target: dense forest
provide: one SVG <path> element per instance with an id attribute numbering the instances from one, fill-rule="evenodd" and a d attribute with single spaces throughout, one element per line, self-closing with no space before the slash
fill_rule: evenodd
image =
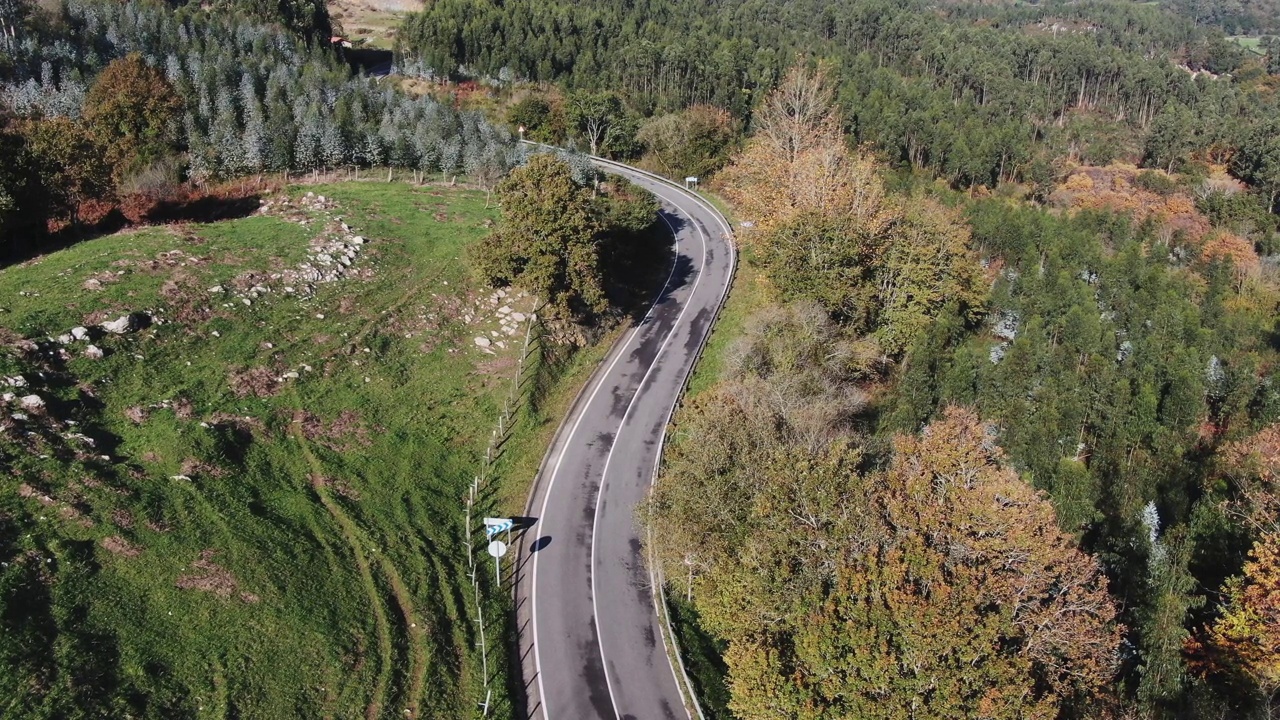
<path id="1" fill-rule="evenodd" d="M 1166 0 L 1162 5 L 1198 24 L 1219 27 L 1231 35 L 1272 34 L 1280 31 L 1280 6 L 1273 0 L 1228 0 L 1221 2 L 1211 2 L 1204 0 Z"/>
<path id="2" fill-rule="evenodd" d="M 68 2 L 51 13 L 21 2 L 0 5 L 4 54 L 0 56 L 0 143 L 13 160 L 0 169 L 0 237 L 23 248 L 38 243 L 48 220 L 77 221 L 85 205 L 111 203 L 127 195 L 162 195 L 183 181 L 199 182 L 262 173 L 393 165 L 423 173 L 464 173 L 493 182 L 523 157 L 507 129 L 490 124 L 477 112 L 462 112 L 430 98 L 414 98 L 356 75 L 335 54 L 275 25 L 266 25 L 239 15 L 214 15 L 190 8 L 173 9 L 146 3 L 89 2 Z"/>
<path id="3" fill-rule="evenodd" d="M 1124 2 L 1057 3 L 931 6 L 921 0 L 815 0 L 782 4 L 763 2 L 556 2 L 441 0 L 408 20 L 399 38 L 400 65 L 438 76 L 470 75 L 560 82 L 572 90 L 615 90 L 640 117 L 701 104 L 724 109 L 747 121 L 761 97 L 799 56 L 826 58 L 836 69 L 840 101 L 852 140 L 877 145 L 894 163 L 928 169 L 959 186 L 992 185 L 1012 179 L 1045 184 L 1063 159 L 1104 164 L 1114 159 L 1144 160 L 1177 170 L 1240 153 L 1241 172 L 1267 176 L 1266 187 L 1280 188 L 1274 165 L 1262 170 L 1254 158 L 1271 153 L 1280 110 L 1265 78 L 1266 66 L 1280 64 L 1280 52 L 1262 59 L 1226 39 L 1218 28 L 1207 28 L 1156 7 Z"/>
<path id="4" fill-rule="evenodd" d="M 1275 573 L 1280 383 L 1275 319 L 1280 293 L 1273 258 L 1277 217 L 1220 171 L 1209 181 L 1122 166 L 1071 171 L 1036 204 L 1013 192 L 965 193 L 893 174 L 871 153 L 846 147 L 835 71 L 801 65 L 754 108 L 754 134 L 716 179 L 738 217 L 752 220 L 739 237 L 765 297 L 722 362 L 720 381 L 681 410 L 649 516 L 655 551 L 669 582 L 700 614 L 702 627 L 724 643 L 729 712 L 738 717 L 1245 718 L 1273 716 L 1280 643 Z"/>

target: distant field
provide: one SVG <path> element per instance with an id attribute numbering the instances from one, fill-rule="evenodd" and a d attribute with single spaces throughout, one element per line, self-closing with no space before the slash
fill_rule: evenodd
<path id="1" fill-rule="evenodd" d="M 470 718 L 482 679 L 462 546 L 461 499 L 482 455 L 523 339 L 502 333 L 487 290 L 470 287 L 461 255 L 495 216 L 481 193 L 373 182 L 289 189 L 291 203 L 281 211 L 218 223 L 145 229 L 92 240 L 0 272 L 0 377 L 0 392 L 0 462 L 13 468 L 0 477 L 0 717 Z M 341 217 L 366 241 L 341 279 L 316 283 L 309 298 L 295 271 L 318 252 L 308 244 L 321 235 L 350 239 L 327 214 Z M 520 425 L 498 470 L 535 467 L 553 422 L 541 412 Z M 134 333 L 57 345 L 47 337 L 142 310 L 160 322 Z M 507 708 L 501 612 L 488 636 L 499 712 Z M 307 190 L 337 203 L 325 210 L 303 196 Z M 494 355 L 477 349 L 477 334 L 491 338 Z M 34 392 L 45 407 L 22 408 L 22 398 Z M 499 488 L 496 497 L 522 498 L 523 491 Z"/>
<path id="2" fill-rule="evenodd" d="M 423 9 L 422 0 L 336 0 L 328 4 L 331 15 L 341 26 L 348 39 L 352 41 L 364 40 L 367 46 L 384 49 L 391 49 L 394 44 L 395 31 L 406 14 Z"/>
<path id="3" fill-rule="evenodd" d="M 1237 43 L 1248 50 L 1259 55 L 1264 54 L 1260 47 L 1261 41 L 1261 37 L 1239 36 L 1231 36 L 1227 38 Z"/>

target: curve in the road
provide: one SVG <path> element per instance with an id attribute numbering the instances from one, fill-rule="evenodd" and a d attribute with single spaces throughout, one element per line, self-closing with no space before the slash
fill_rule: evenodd
<path id="1" fill-rule="evenodd" d="M 727 293 L 736 263 L 731 230 L 724 217 L 702 198 L 666 180 L 624 165 L 597 159 L 604 171 L 620 175 L 653 193 L 674 236 L 675 258 L 669 277 L 644 318 L 615 345 L 584 388 L 556 434 L 539 473 L 528 506 L 538 522 L 521 539 L 517 588 L 520 653 L 529 716 L 551 720 L 653 720 L 689 717 L 677 673 L 670 662 L 657 610 L 659 589 L 648 568 L 635 521 L 635 509 L 648 497 L 669 419 Z"/>

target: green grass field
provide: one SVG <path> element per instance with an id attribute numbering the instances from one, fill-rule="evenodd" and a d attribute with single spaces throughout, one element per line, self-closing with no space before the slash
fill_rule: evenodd
<path id="1" fill-rule="evenodd" d="M 493 354 L 481 353 L 472 338 L 499 329 L 486 289 L 472 286 L 462 255 L 496 215 L 479 192 L 369 182 L 289 189 L 292 210 L 211 224 L 151 228 L 95 239 L 0 272 L 0 376 L 21 377 L 0 409 L 0 462 L 12 468 L 0 478 L 0 717 L 288 718 L 472 717 L 482 683 L 470 583 L 465 578 L 461 498 L 477 468 L 514 370 L 524 328 Z M 541 404 L 525 411 L 496 468 L 501 479 L 481 509 L 519 511 L 525 486 L 573 384 L 590 371 L 592 352 L 557 363 L 562 381 L 539 379 Z M 337 201 L 332 211 L 368 240 L 343 279 L 315 285 L 314 295 L 284 292 L 312 239 L 338 222 L 298 203 L 307 190 Z M 87 342 L 31 347 L 30 342 L 139 310 L 163 321 L 132 334 L 95 339 L 103 358 L 86 355 Z M 509 712 L 502 608 L 507 600 L 490 600 L 488 646 L 499 716 Z M 21 398 L 39 394 L 46 407 L 25 410 Z"/>
<path id="2" fill-rule="evenodd" d="M 1229 36 L 1227 39 L 1232 41 L 1249 51 L 1259 55 L 1265 54 L 1261 48 L 1261 37 L 1251 36 Z"/>

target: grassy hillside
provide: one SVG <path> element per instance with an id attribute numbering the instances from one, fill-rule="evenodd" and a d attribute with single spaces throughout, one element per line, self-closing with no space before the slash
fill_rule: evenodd
<path id="1" fill-rule="evenodd" d="M 372 183 L 289 189 L 253 216 L 214 224 L 153 228 L 92 240 L 0 273 L 0 461 L 13 469 L 0 475 L 0 717 L 469 717 L 481 679 L 463 574 L 461 502 L 511 380 L 525 327 L 504 330 L 500 319 L 529 309 L 530 298 L 498 299 L 469 284 L 461 253 L 492 221 L 483 193 Z M 537 415 L 508 442 L 506 466 L 529 467 L 551 422 Z M 141 327 L 117 336 L 93 327 L 132 313 Z M 491 630 L 489 668 L 502 667 L 500 634 Z M 79 326 L 89 331 L 88 339 L 60 338 Z M 490 352 L 477 347 L 478 335 L 490 338 Z"/>

